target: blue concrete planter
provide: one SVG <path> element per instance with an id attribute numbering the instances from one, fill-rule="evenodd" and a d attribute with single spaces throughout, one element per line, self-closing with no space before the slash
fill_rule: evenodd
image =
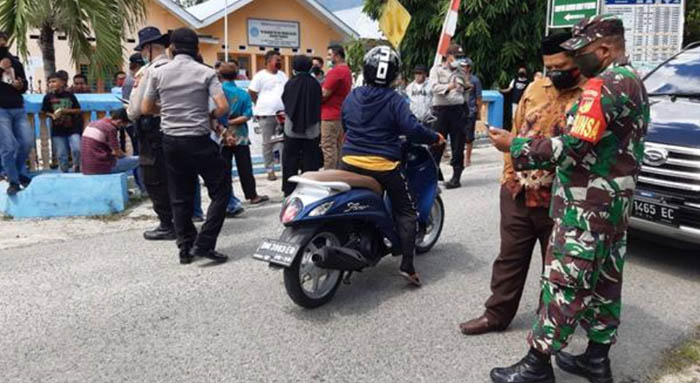
<path id="1" fill-rule="evenodd" d="M 104 175 L 85 175 L 78 173 L 64 173 L 50 172 L 37 175 L 28 188 L 11 197 L 6 194 L 8 182 L 0 182 L 0 212 L 14 218 L 39 218 L 104 215 L 117 213 L 125 210 L 128 202 L 127 173 Z"/>

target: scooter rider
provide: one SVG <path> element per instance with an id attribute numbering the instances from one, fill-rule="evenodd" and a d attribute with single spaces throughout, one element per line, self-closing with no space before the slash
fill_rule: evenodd
<path id="1" fill-rule="evenodd" d="M 401 96 L 391 88 L 400 71 L 401 62 L 397 53 L 388 46 L 378 46 L 369 51 L 364 58 L 363 74 L 365 85 L 354 89 L 343 104 L 342 121 L 346 134 L 341 156 L 341 169 L 374 178 L 385 188 L 392 203 L 393 214 L 401 244 L 402 260 L 399 273 L 416 286 L 420 286 L 421 281 L 414 268 L 413 260 L 417 230 L 417 217 L 416 208 L 401 163 L 402 153 L 400 136 L 405 135 L 412 141 L 429 144 L 444 144 L 445 140 L 441 135 L 421 125 L 411 112 L 409 106 Z"/>

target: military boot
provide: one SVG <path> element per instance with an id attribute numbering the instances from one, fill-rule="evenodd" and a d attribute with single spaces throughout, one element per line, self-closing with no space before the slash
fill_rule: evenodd
<path id="1" fill-rule="evenodd" d="M 608 356 L 610 345 L 589 342 L 586 352 L 577 356 L 564 352 L 557 353 L 555 358 L 558 366 L 563 370 L 569 373 L 583 377 L 592 383 L 612 383 L 613 379 L 610 365 L 610 361 Z"/>
<path id="2" fill-rule="evenodd" d="M 549 353 L 545 354 L 531 348 L 528 354 L 520 361 L 513 366 L 501 368 L 494 368 L 490 374 L 491 378 L 494 383 L 554 383 L 555 379 Z"/>

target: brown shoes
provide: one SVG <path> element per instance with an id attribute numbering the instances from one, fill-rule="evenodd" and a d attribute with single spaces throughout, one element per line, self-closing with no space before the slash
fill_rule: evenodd
<path id="1" fill-rule="evenodd" d="M 465 335 L 479 335 L 491 332 L 502 331 L 508 327 L 492 321 L 485 315 L 482 316 L 460 324 L 459 327 L 461 332 Z"/>

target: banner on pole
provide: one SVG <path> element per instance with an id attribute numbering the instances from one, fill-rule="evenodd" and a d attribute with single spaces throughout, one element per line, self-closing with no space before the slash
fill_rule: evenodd
<path id="1" fill-rule="evenodd" d="M 404 37 L 410 23 L 411 17 L 409 13 L 401 4 L 398 0 L 388 0 L 379 19 L 379 27 L 389 42 L 397 49 L 398 49 Z"/>

